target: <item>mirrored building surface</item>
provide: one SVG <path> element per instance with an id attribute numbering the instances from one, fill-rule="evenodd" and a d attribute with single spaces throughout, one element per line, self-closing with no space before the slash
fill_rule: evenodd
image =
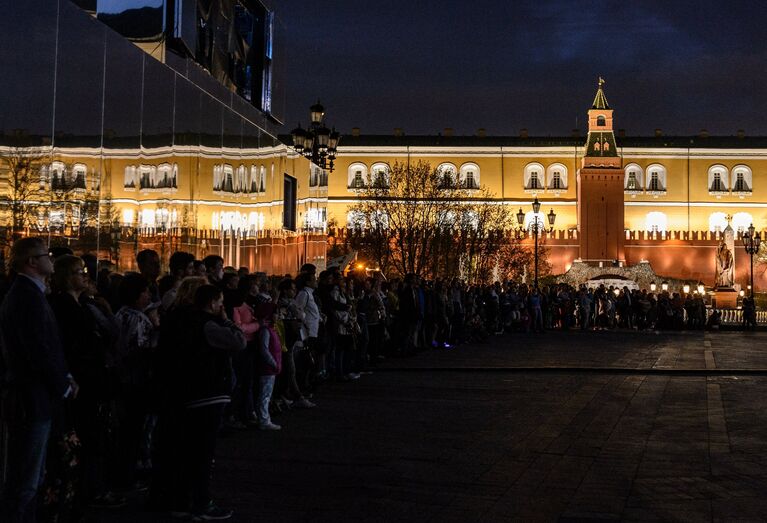
<path id="1" fill-rule="evenodd" d="M 2 65 L 0 111 L 0 236 L 6 246 L 18 235 L 46 235 L 52 245 L 68 245 L 79 252 L 91 252 L 116 263 L 121 271 L 133 268 L 136 251 L 154 247 L 166 261 L 173 250 L 188 250 L 198 256 L 221 253 L 227 264 L 271 272 L 290 272 L 306 261 L 324 264 L 326 212 L 327 186 L 311 185 L 317 169 L 278 140 L 280 84 L 271 73 L 279 22 L 267 6 L 259 2 L 209 2 L 208 20 L 201 18 L 196 2 L 157 0 L 131 3 L 131 10 L 119 10 L 125 2 L 110 1 L 30 0 L 7 7 L 0 23 Z M 231 31 L 233 47 L 227 50 L 212 44 L 205 49 L 206 33 L 198 29 Z"/>

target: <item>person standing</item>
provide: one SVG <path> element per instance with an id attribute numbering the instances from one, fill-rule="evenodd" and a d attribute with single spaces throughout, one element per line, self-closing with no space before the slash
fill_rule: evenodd
<path id="1" fill-rule="evenodd" d="M 59 329 L 53 312 L 46 299 L 46 280 L 53 272 L 53 264 L 45 243 L 39 238 L 31 237 L 17 240 L 11 250 L 11 266 L 16 276 L 0 309 L 0 334 L 2 338 L 4 378 L 5 385 L 4 410 L 8 425 L 9 440 L 8 454 L 9 458 L 6 490 L 4 494 L 4 522 L 36 521 L 36 497 L 45 466 L 46 448 L 50 434 L 53 416 L 63 398 L 76 398 L 79 388 L 67 369 Z"/>
<path id="2" fill-rule="evenodd" d="M 139 271 L 142 276 L 148 281 L 151 301 L 150 303 L 157 304 L 161 303 L 161 297 L 158 283 L 158 279 L 161 273 L 161 261 L 157 252 L 151 249 L 146 249 L 139 252 L 136 258 Z"/>
<path id="3" fill-rule="evenodd" d="M 217 506 L 211 499 L 210 484 L 218 431 L 222 423 L 224 407 L 231 401 L 231 356 L 245 349 L 246 339 L 242 331 L 228 319 L 224 310 L 222 290 L 212 285 L 201 285 L 195 293 L 193 309 L 188 310 L 184 329 L 169 333 L 177 341 L 171 345 L 174 350 L 172 357 L 178 371 L 171 379 L 170 388 L 170 406 L 176 410 L 180 423 L 179 440 L 173 442 L 181 447 L 177 456 L 181 459 L 171 465 L 177 473 L 172 499 L 176 516 L 187 516 L 190 510 L 194 521 L 224 520 L 232 516 L 232 510 Z"/>

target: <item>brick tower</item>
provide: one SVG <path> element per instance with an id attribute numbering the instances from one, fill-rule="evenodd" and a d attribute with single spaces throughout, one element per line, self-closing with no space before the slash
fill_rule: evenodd
<path id="1" fill-rule="evenodd" d="M 613 111 L 609 106 L 603 90 L 604 79 L 599 78 L 598 89 L 592 107 L 588 112 L 588 135 L 582 165 L 577 174 L 577 198 L 580 259 L 589 264 L 605 261 L 605 267 L 625 260 L 624 247 L 624 171 L 621 158 L 618 153 L 613 130 Z"/>

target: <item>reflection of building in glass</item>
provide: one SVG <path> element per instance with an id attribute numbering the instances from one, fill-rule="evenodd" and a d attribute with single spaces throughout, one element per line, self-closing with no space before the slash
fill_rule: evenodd
<path id="1" fill-rule="evenodd" d="M 147 53 L 136 47 L 157 36 L 156 27 L 145 26 L 147 33 L 128 40 L 93 19 L 93 13 L 104 19 L 99 0 L 62 1 L 32 0 L 19 3 L 6 37 L 14 53 L 26 57 L 0 73 L 13 77 L 0 104 L 0 236 L 40 235 L 50 239 L 51 245 L 68 245 L 77 252 L 90 252 L 119 263 L 121 271 L 135 267 L 135 253 L 142 248 L 155 248 L 165 261 L 173 250 L 187 250 L 200 257 L 210 254 L 221 254 L 227 263 L 270 272 L 293 272 L 304 260 L 323 264 L 325 242 L 303 232 L 304 216 L 308 209 L 327 206 L 326 191 L 308 190 L 312 165 L 277 139 L 274 84 L 266 83 L 271 95 L 271 113 L 264 101 L 263 71 L 268 60 L 279 66 L 279 45 L 267 45 L 266 10 L 254 17 L 253 38 L 264 38 L 264 47 L 241 64 L 245 69 L 229 69 L 229 55 L 222 63 L 217 46 L 210 47 L 213 66 L 206 73 L 190 55 L 179 51 L 180 39 L 196 45 L 197 31 L 186 31 L 195 20 L 198 2 L 153 0 L 146 4 L 178 7 L 180 11 L 165 19 L 162 53 Z M 260 87 L 248 97 L 231 78 L 214 73 L 225 70 L 249 75 Z M 127 27 L 144 19 L 126 11 L 112 18 Z M 245 3 L 209 1 L 215 9 L 238 8 Z M 271 15 L 268 30 L 272 36 L 279 25 Z M 285 179 L 298 180 L 286 193 Z M 147 10 L 142 14 L 151 17 L 158 13 Z"/>
<path id="2" fill-rule="evenodd" d="M 177 189 L 178 179 L 178 164 L 173 164 L 164 163 L 156 166 L 144 164 L 137 165 L 129 165 L 125 167 L 125 172 L 124 185 L 125 189 L 159 189 L 164 191 Z"/>
<path id="3" fill-rule="evenodd" d="M 175 61 L 178 57 L 189 58 L 193 67 L 202 66 L 212 77 L 260 110 L 279 121 L 283 117 L 279 94 L 274 92 L 275 87 L 281 88 L 281 78 L 275 78 L 281 71 L 274 62 L 275 53 L 281 53 L 280 42 L 275 45 L 275 38 L 281 34 L 281 28 L 273 9 L 267 8 L 260 0 L 208 0 L 202 3 L 195 0 L 134 0 L 130 2 L 116 2 L 112 0 L 76 0 L 77 4 L 96 15 L 98 19 L 160 61 Z"/>

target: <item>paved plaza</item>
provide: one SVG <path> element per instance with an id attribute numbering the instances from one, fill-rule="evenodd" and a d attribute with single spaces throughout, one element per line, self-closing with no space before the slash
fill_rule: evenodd
<path id="1" fill-rule="evenodd" d="M 767 409 L 767 333 L 719 333 L 549 332 L 543 335 L 508 335 L 492 339 L 490 343 L 422 353 L 410 358 L 389 360 L 373 374 L 351 384 L 328 384 L 316 395 L 317 409 L 285 413 L 275 420 L 283 425 L 281 433 L 239 432 L 221 440 L 215 475 L 216 497 L 222 505 L 236 508 L 236 521 L 401 521 L 470 522 L 552 520 L 574 521 L 605 520 L 719 521 L 767 519 Z M 134 507 L 121 512 L 97 514 L 103 521 L 153 520 Z"/>

